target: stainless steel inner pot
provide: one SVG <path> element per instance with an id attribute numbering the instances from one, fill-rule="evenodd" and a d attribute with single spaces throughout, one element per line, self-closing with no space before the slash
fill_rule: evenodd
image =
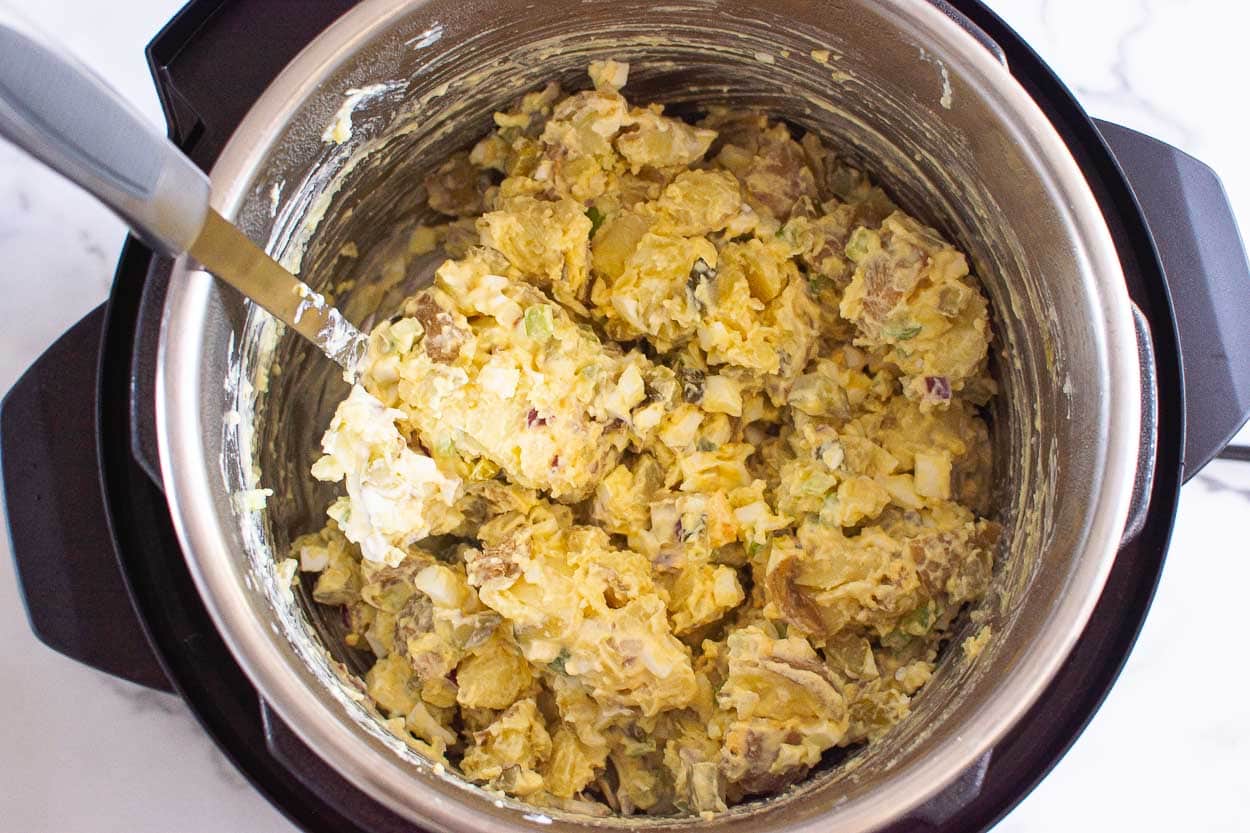
<path id="1" fill-rule="evenodd" d="M 907 720 L 874 745 L 831 760 L 790 793 L 741 806 L 718 819 L 597 820 L 597 824 L 675 828 L 868 831 L 907 815 L 983 756 L 1037 698 L 1079 635 L 1115 556 L 1128 513 L 1139 446 L 1141 392 L 1131 307 L 1107 227 L 1077 166 L 1050 123 L 996 57 L 925 0 L 677 0 L 664 4 L 634 0 L 369 0 L 349 11 L 294 60 L 253 107 L 211 173 L 216 206 L 316 286 L 357 281 L 340 299 L 351 319 L 365 326 L 428 277 L 434 258 L 401 274 L 382 269 L 394 240 L 427 215 L 422 174 L 490 129 L 492 111 L 554 77 L 570 88 L 585 87 L 587 62 L 610 56 L 633 64 L 627 95 L 689 112 L 714 102 L 759 107 L 811 132 L 872 172 L 908 210 L 943 230 L 965 248 L 991 297 L 996 330 L 993 352 L 1003 391 L 993 413 L 998 514 L 1007 529 L 991 594 L 971 615 Z M 157 384 L 158 431 L 166 492 L 189 566 L 214 621 L 262 695 L 308 745 L 361 789 L 420 825 L 450 830 L 574 829 L 589 819 L 533 810 L 433 769 L 383 729 L 353 680 L 368 664 L 337 641 L 342 625 L 310 601 L 306 587 L 282 588 L 274 567 L 293 536 L 319 527 L 332 490 L 307 476 L 319 438 L 346 387 L 331 364 L 239 297 L 182 261 L 175 270 L 165 308 Z M 967 662 L 957 644 L 982 620 L 994 635 L 979 659 Z M 275 490 L 264 512 L 249 511 L 237 493 L 260 486 Z M 337 146 L 322 136 L 349 112 L 351 139 Z M 352 241 L 360 257 L 341 254 Z"/>

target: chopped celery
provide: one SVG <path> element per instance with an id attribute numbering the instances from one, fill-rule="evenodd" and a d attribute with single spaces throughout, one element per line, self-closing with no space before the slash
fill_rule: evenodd
<path id="1" fill-rule="evenodd" d="M 857 263 L 879 248 L 879 237 L 877 233 L 865 227 L 857 227 L 851 235 L 845 247 L 845 254 L 851 260 Z"/>
<path id="2" fill-rule="evenodd" d="M 810 496 L 817 496 L 825 494 L 834 488 L 838 483 L 833 476 L 820 471 L 812 471 L 799 485 L 797 490 L 800 494 Z"/>
<path id="3" fill-rule="evenodd" d="M 554 322 L 552 308 L 544 303 L 529 307 L 526 311 L 524 317 L 526 335 L 539 342 L 545 342 L 554 334 Z"/>
<path id="4" fill-rule="evenodd" d="M 441 457 L 449 457 L 454 455 L 456 451 L 456 445 L 453 437 L 449 435 L 444 435 L 436 439 L 433 450 L 436 456 Z"/>

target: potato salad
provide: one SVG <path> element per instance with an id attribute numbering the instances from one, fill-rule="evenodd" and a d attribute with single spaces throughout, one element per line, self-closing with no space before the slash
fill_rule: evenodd
<path id="1" fill-rule="evenodd" d="M 982 410 L 996 391 L 986 365 L 991 332 L 985 298 L 963 255 L 937 232 L 900 210 L 880 188 L 819 139 L 759 113 L 712 108 L 692 123 L 622 97 L 629 66 L 609 61 L 590 65 L 591 89 L 566 95 L 554 83 L 494 115 L 495 129 L 469 150 L 449 158 L 424 182 L 430 206 L 446 219 L 412 233 L 410 254 L 446 253 L 434 281 L 372 332 L 364 375 L 337 409 L 312 475 L 342 485 L 324 528 L 292 544 L 317 603 L 342 607 L 349 645 L 372 656 L 366 691 L 382 717 L 409 745 L 476 784 L 541 806 L 594 814 L 715 814 L 752 797 L 776 793 L 800 780 L 835 749 L 873 741 L 906 717 L 961 609 L 986 593 L 1000 527 L 989 518 L 990 446 Z"/>

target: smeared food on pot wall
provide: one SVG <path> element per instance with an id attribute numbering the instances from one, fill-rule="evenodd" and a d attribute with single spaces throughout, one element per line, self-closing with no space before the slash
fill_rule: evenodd
<path id="1" fill-rule="evenodd" d="M 592 90 L 566 95 L 554 84 L 526 95 L 472 150 L 448 158 L 425 182 L 430 205 L 449 219 L 414 233 L 412 252 L 446 251 L 434 283 L 372 332 L 364 377 L 338 409 L 312 474 L 344 485 L 324 529 L 294 541 L 292 556 L 315 578 L 314 599 L 342 607 L 350 645 L 376 657 L 365 683 L 379 710 L 411 745 L 477 783 L 543 806 L 581 812 L 714 814 L 753 796 L 776 793 L 803 778 L 829 750 L 873 741 L 907 716 L 961 610 L 988 590 L 999 527 L 989 515 L 990 443 L 980 412 L 996 391 L 986 365 L 990 330 L 986 300 L 961 251 L 895 206 L 885 193 L 820 142 L 758 113 L 715 109 L 693 125 L 622 98 L 629 67 L 611 61 L 591 64 Z"/>

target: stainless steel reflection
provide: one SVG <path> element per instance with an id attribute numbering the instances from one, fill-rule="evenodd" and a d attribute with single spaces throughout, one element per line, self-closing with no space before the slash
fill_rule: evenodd
<path id="1" fill-rule="evenodd" d="M 853 753 L 857 767 L 831 762 L 787 795 L 751 803 L 712 821 L 684 819 L 598 820 L 597 824 L 675 828 L 696 824 L 720 830 L 869 831 L 912 812 L 982 757 L 1034 701 L 1069 651 L 1092 609 L 1117 549 L 1130 500 L 1138 451 L 1141 401 L 1133 320 L 1113 244 L 1087 184 L 1053 127 L 995 57 L 931 5 L 920 0 L 678 0 L 663 4 L 633 0 L 371 0 L 349 11 L 296 59 L 254 106 L 212 172 L 216 206 L 314 285 L 357 278 L 356 288 L 337 299 L 349 318 L 364 326 L 375 309 L 385 314 L 428 270 L 389 276 L 393 286 L 379 288 L 379 268 L 391 235 L 423 217 L 422 173 L 489 129 L 491 111 L 553 77 L 578 88 L 589 60 L 613 56 L 635 65 L 627 93 L 684 111 L 714 102 L 760 107 L 820 136 L 879 176 L 905 206 L 959 240 L 991 294 L 996 324 L 996 362 L 1004 390 L 993 413 L 1000 517 L 1008 531 L 991 597 L 975 612 L 995 633 L 980 660 L 966 663 L 956 643 L 915 705 L 914 715 L 877 744 Z M 165 303 L 157 391 L 158 430 L 166 490 L 188 563 L 216 624 L 264 698 L 323 758 L 363 790 L 418 824 L 459 832 L 534 828 L 532 810 L 432 770 L 386 734 L 346 678 L 363 667 L 301 588 L 290 599 L 273 579 L 272 560 L 296 533 L 317 527 L 330 492 L 311 486 L 305 473 L 343 384 L 289 333 L 268 350 L 266 318 L 180 263 Z M 240 513 L 230 493 L 246 486 L 254 464 L 275 495 L 261 524 Z M 341 146 L 321 139 L 348 92 L 383 83 L 352 112 L 352 137 Z M 226 413 L 240 402 L 240 369 L 261 391 L 237 428 Z M 551 830 L 575 830 L 587 821 L 549 813 Z M 342 256 L 350 240 L 363 256 Z"/>

